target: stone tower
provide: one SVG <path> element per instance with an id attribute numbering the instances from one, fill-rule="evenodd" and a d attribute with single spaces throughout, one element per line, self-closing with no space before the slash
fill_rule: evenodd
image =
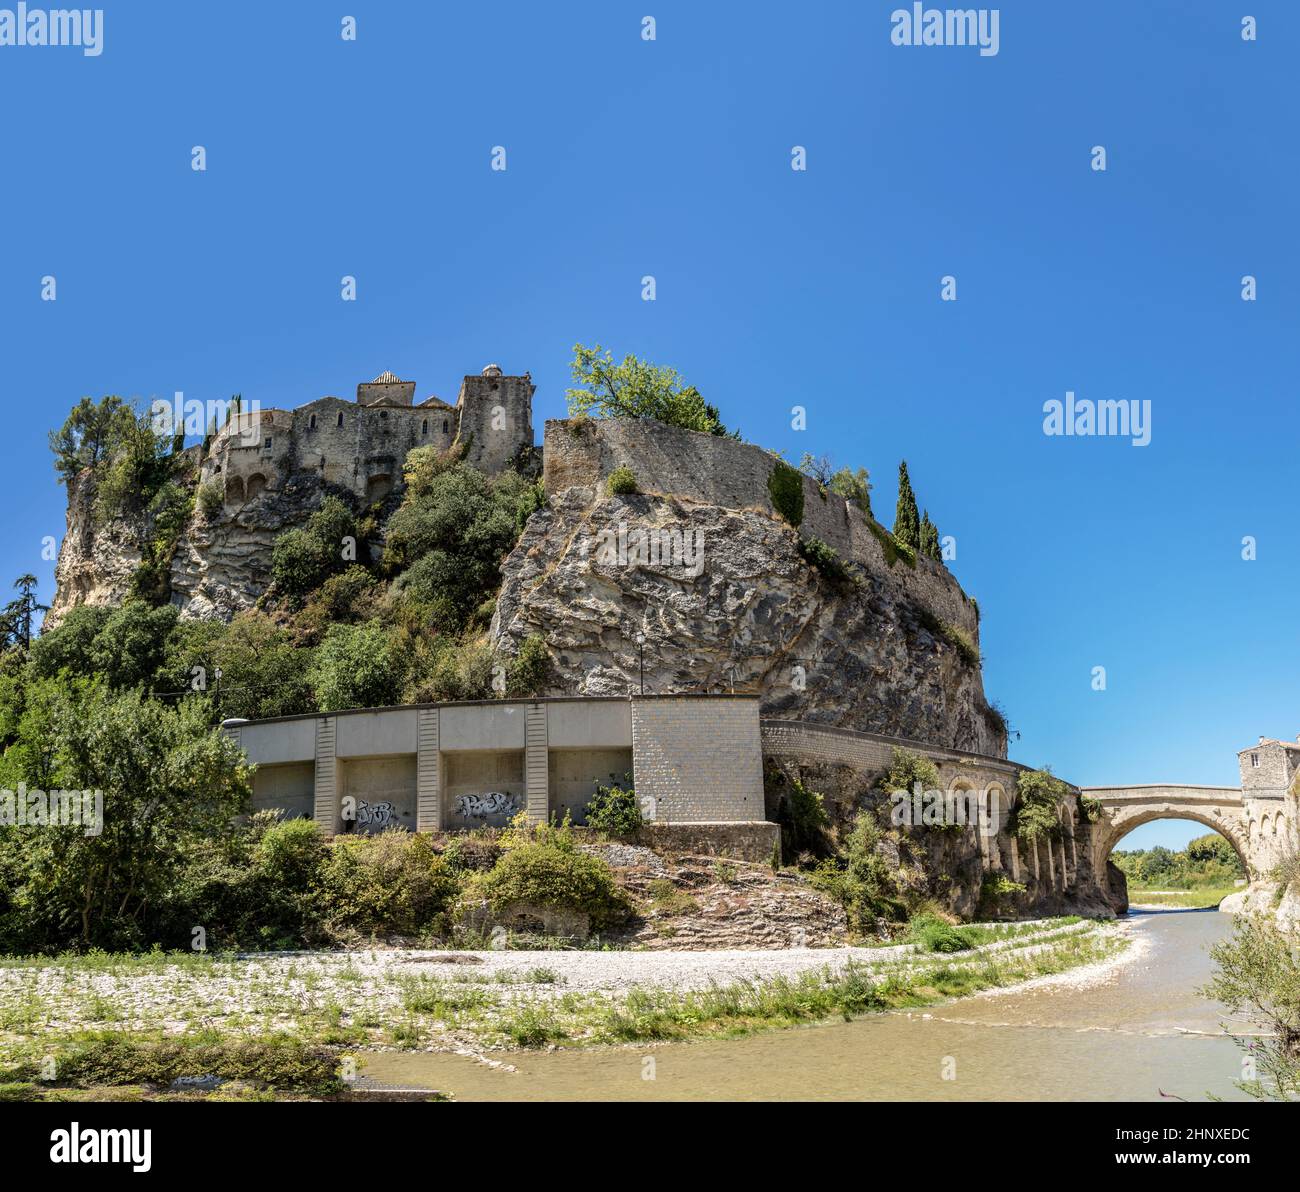
<path id="1" fill-rule="evenodd" d="M 535 388 L 528 373 L 518 376 L 505 376 L 497 364 L 489 364 L 480 375 L 464 377 L 457 400 L 458 428 L 457 444 L 468 445 L 466 461 L 491 475 L 497 473 L 533 444 L 531 401 Z"/>

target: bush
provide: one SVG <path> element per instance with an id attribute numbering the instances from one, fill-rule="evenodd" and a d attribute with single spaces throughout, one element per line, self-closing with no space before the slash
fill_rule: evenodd
<path id="1" fill-rule="evenodd" d="M 464 463 L 454 463 L 410 486 L 403 506 L 389 519 L 384 557 L 385 567 L 400 572 L 392 589 L 399 603 L 416 611 L 431 629 L 457 633 L 468 625 L 476 611 L 500 586 L 500 564 L 518 537 L 521 513 L 536 499 L 532 487 L 514 473 L 504 473 L 494 481 Z"/>
<path id="2" fill-rule="evenodd" d="M 918 783 L 922 792 L 941 789 L 939 773 L 936 765 L 929 758 L 898 747 L 892 747 L 890 766 L 876 779 L 875 787 L 886 794 L 902 791 L 911 794 Z"/>
<path id="3" fill-rule="evenodd" d="M 544 639 L 540 634 L 533 634 L 525 639 L 515 657 L 508 662 L 506 669 L 506 695 L 513 698 L 543 695 L 550 681 L 552 669 L 551 658 Z"/>
<path id="4" fill-rule="evenodd" d="M 488 901 L 493 911 L 499 913 L 516 903 L 557 908 L 587 914 L 593 928 L 616 926 L 626 919 L 631 909 L 629 901 L 617 884 L 609 866 L 599 859 L 557 842 L 525 842 L 505 853 L 489 873 L 479 880 L 478 890 Z"/>
<path id="5" fill-rule="evenodd" d="M 830 546 L 819 538 L 814 537 L 807 539 L 800 539 L 798 545 L 799 553 L 808 564 L 819 572 L 833 587 L 844 587 L 851 583 L 851 575 L 838 553 Z"/>
<path id="6" fill-rule="evenodd" d="M 379 622 L 371 622 L 360 626 L 336 625 L 331 627 L 317 653 L 310 670 L 310 680 L 319 709 L 325 712 L 357 707 L 375 707 L 395 704 L 400 698 L 404 669 L 390 634 Z"/>
<path id="7" fill-rule="evenodd" d="M 868 518 L 867 527 L 880 544 L 887 564 L 891 569 L 900 558 L 906 565 L 915 568 L 916 562 L 916 553 L 911 547 L 897 538 L 873 519 Z"/>
<path id="8" fill-rule="evenodd" d="M 220 483 L 214 480 L 205 481 L 199 488 L 197 495 L 197 503 L 204 517 L 209 520 L 215 518 L 222 508 L 224 503 L 224 492 Z"/>
<path id="9" fill-rule="evenodd" d="M 1032 840 L 1042 835 L 1052 840 L 1058 839 L 1062 831 L 1058 810 L 1060 801 L 1068 797 L 1069 789 L 1063 781 L 1055 777 L 1047 767 L 1040 770 L 1022 771 L 1017 780 L 1018 801 L 1013 812 L 1014 830 L 1021 840 Z"/>
<path id="10" fill-rule="evenodd" d="M 353 514 L 339 497 L 330 496 L 323 501 L 321 507 L 308 518 L 304 527 L 289 530 L 277 537 L 272 550 L 272 578 L 278 591 L 297 601 L 321 585 L 329 576 L 341 570 L 356 557 L 354 552 L 344 552 L 348 539 L 356 546 L 357 528 Z"/>
<path id="11" fill-rule="evenodd" d="M 634 835 L 644 822 L 631 781 L 632 776 L 628 773 L 625 777 L 626 787 L 621 787 L 611 782 L 609 786 L 597 784 L 592 798 L 585 808 L 585 822 L 587 827 L 617 838 L 625 838 Z"/>
<path id="12" fill-rule="evenodd" d="M 571 372 L 578 387 L 566 390 L 570 417 L 577 418 L 596 412 L 600 416 L 619 418 L 646 418 L 704 433 L 734 437 L 721 422 L 717 409 L 707 403 L 694 386 L 684 386 L 676 370 L 651 364 L 628 354 L 619 365 L 614 363 L 612 355 L 598 344 L 590 349 L 576 343 Z"/>
<path id="13" fill-rule="evenodd" d="M 807 852 L 820 856 L 826 853 L 828 846 L 826 830 L 830 825 L 830 818 L 825 809 L 823 795 L 807 788 L 797 777 L 790 784 L 789 790 L 778 807 L 777 820 L 781 827 L 782 845 L 785 855 L 797 857 L 800 853 Z"/>
<path id="14" fill-rule="evenodd" d="M 484 642 L 456 643 L 445 638 L 434 639 L 416 638 L 413 653 L 409 661 L 407 682 L 404 691 L 405 702 L 430 702 L 490 699 L 496 695 L 493 686 L 493 669 L 496 664 L 496 657 Z M 507 685 L 511 682 L 507 670 Z"/>
<path id="15" fill-rule="evenodd" d="M 909 940 L 917 945 L 920 951 L 934 953 L 951 953 L 967 950 L 975 946 L 972 934 L 963 928 L 949 924 L 933 915 L 921 915 L 913 919 L 909 927 Z"/>
<path id="16" fill-rule="evenodd" d="M 777 513 L 791 525 L 797 527 L 802 523 L 804 506 L 803 476 L 799 471 L 782 460 L 776 459 L 771 473 L 768 479 L 768 487 L 773 506 Z"/>
<path id="17" fill-rule="evenodd" d="M 629 467 L 621 465 L 612 470 L 606 481 L 606 490 L 609 496 L 628 495 L 635 494 L 639 491 L 635 475 Z"/>
<path id="18" fill-rule="evenodd" d="M 319 891 L 328 930 L 333 937 L 352 930 L 373 936 L 399 935 L 414 936 L 443 931 L 446 913 L 460 889 L 448 861 L 434 852 L 429 836 L 394 830 L 371 836 L 338 837 L 329 849 L 319 874 Z"/>
<path id="19" fill-rule="evenodd" d="M 811 885 L 841 902 L 846 910 L 850 926 L 858 935 L 875 934 L 881 920 L 900 922 L 906 918 L 906 901 L 900 894 L 896 881 L 896 869 L 879 850 L 884 835 L 871 810 L 862 810 L 856 816 L 841 857 L 821 862 L 810 875 Z"/>
<path id="20" fill-rule="evenodd" d="M 974 668 L 979 666 L 981 661 L 979 652 L 969 634 L 962 628 L 939 618 L 929 610 L 917 605 L 917 615 L 920 622 L 931 635 L 952 645 L 966 664 Z"/>

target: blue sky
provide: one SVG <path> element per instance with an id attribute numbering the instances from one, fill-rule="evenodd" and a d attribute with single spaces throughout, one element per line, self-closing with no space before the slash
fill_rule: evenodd
<path id="1" fill-rule="evenodd" d="M 920 501 L 958 544 L 953 571 L 982 605 L 986 687 L 1021 734 L 1011 753 L 1082 784 L 1168 780 L 1236 784 L 1235 751 L 1257 738 L 1300 732 L 1293 425 L 1298 369 L 1294 141 L 1300 7 L 1280 2 L 1001 3 L 999 52 L 890 44 L 890 3 L 342 3 L 225 4 L 214 17 L 189 4 L 106 3 L 103 52 L 0 46 L 3 253 L 0 257 L 1 396 L 8 414 L 0 502 L 8 514 L 0 576 L 34 570 L 52 594 L 52 563 L 40 560 L 41 537 L 63 534 L 63 503 L 44 438 L 81 396 L 173 394 L 291 406 L 391 370 L 452 401 L 461 375 L 495 361 L 538 382 L 535 420 L 562 415 L 572 344 L 596 342 L 678 367 L 749 438 L 797 458 L 806 450 L 872 471 L 876 514 L 892 523 L 898 459 L 906 457 Z M 1151 401 L 1152 442 L 1044 436 L 1042 404 L 1069 389 L 1080 398 Z M 1151 826 L 1125 843 L 1181 843 L 1198 825 Z M 1241 7 L 1259 18 L 1259 41 L 1240 39 Z M 1240 300 L 1242 275 L 1258 277 L 1258 302 Z M 342 276 L 357 277 L 358 302 L 339 300 Z M 940 302 L 942 276 L 956 276 L 958 301 Z M 57 302 L 40 301 L 42 276 L 57 277 Z M 339 37 L 343 13 L 357 17 L 357 41 Z M 793 145 L 807 147 L 807 172 L 790 170 Z M 1092 146 L 1106 146 L 1107 171 L 1090 169 Z M 190 169 L 192 146 L 206 147 L 207 171 Z M 657 278 L 657 301 L 640 300 L 645 274 Z M 808 409 L 807 430 L 791 430 L 792 406 Z M 644 14 L 656 17 L 657 40 L 640 39 Z M 1091 690 L 1092 667 L 1106 667 L 1107 690 Z M 1257 538 L 1258 559 L 1242 561 L 1244 535 Z M 507 150 L 506 171 L 489 169 L 495 145 Z"/>

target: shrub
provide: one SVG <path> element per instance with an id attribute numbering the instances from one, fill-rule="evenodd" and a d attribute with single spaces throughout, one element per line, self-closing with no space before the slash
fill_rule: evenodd
<path id="1" fill-rule="evenodd" d="M 209 520 L 215 518 L 222 508 L 224 501 L 224 493 L 221 484 L 215 480 L 210 480 L 205 482 L 199 487 L 197 495 L 197 503 L 204 517 Z"/>
<path id="2" fill-rule="evenodd" d="M 781 459 L 776 459 L 771 473 L 768 479 L 768 487 L 773 506 L 777 513 L 793 526 L 797 527 L 802 523 L 804 508 L 803 476 L 799 471 Z"/>
<path id="3" fill-rule="evenodd" d="M 389 519 L 384 556 L 385 567 L 400 572 L 392 590 L 400 603 L 417 610 L 429 627 L 446 632 L 458 632 L 467 626 L 474 613 L 500 586 L 500 563 L 518 538 L 520 509 L 532 501 L 530 486 L 514 473 L 505 473 L 494 482 L 467 464 L 456 462 L 432 474 L 409 489 L 403 506 Z"/>
<path id="4" fill-rule="evenodd" d="M 593 928 L 616 926 L 626 919 L 631 909 L 627 897 L 618 886 L 608 865 L 597 858 L 553 842 L 529 842 L 510 849 L 480 881 L 478 888 L 497 914 L 516 903 L 558 908 L 587 914 Z"/>
<path id="5" fill-rule="evenodd" d="M 1300 1095 L 1300 957 L 1294 935 L 1281 930 L 1274 921 L 1263 916 L 1235 916 L 1232 937 L 1213 945 L 1210 954 L 1217 967 L 1211 983 L 1201 991 L 1202 995 L 1222 1002 L 1233 1016 L 1245 1015 L 1262 1029 L 1257 1036 L 1239 1042 L 1254 1061 L 1251 1068 L 1254 1078 L 1238 1085 L 1256 1099 L 1293 1100 Z"/>
<path id="6" fill-rule="evenodd" d="M 852 576 L 838 553 L 830 546 L 819 538 L 799 539 L 798 549 L 801 556 L 809 565 L 817 570 L 833 587 L 845 587 L 851 583 Z"/>
<path id="7" fill-rule="evenodd" d="M 1005 711 L 997 701 L 991 701 L 985 704 L 983 714 L 987 727 L 997 736 L 1005 739 L 1009 736 L 1010 728 Z"/>
<path id="8" fill-rule="evenodd" d="M 813 886 L 841 902 L 847 913 L 850 927 L 859 934 L 875 933 L 880 920 L 902 921 L 906 916 L 906 905 L 895 882 L 896 868 L 879 850 L 884 835 L 871 810 L 863 810 L 856 815 L 841 857 L 821 862 L 809 877 Z"/>
<path id="9" fill-rule="evenodd" d="M 1103 806 L 1100 800 L 1092 796 L 1080 793 L 1078 797 L 1078 808 L 1081 820 L 1088 823 L 1095 823 L 1100 820 L 1103 812 Z M 1223 842 L 1231 856 L 1227 859 L 1231 862 L 1236 862 L 1236 857 L 1230 845 L 1220 837 L 1213 835 L 1214 840 Z"/>
<path id="10" fill-rule="evenodd" d="M 1050 769 L 1022 771 L 1017 780 L 1018 801 L 1013 812 L 1016 835 L 1023 840 L 1034 840 L 1040 835 L 1055 840 L 1061 835 L 1062 830 L 1058 813 L 1058 805 L 1069 793 L 1067 785 L 1051 773 Z"/>
<path id="11" fill-rule="evenodd" d="M 543 694 L 550 681 L 552 670 L 551 658 L 544 639 L 540 634 L 532 634 L 525 639 L 514 658 L 506 664 L 506 695 L 512 697 L 539 696 Z"/>
<path id="12" fill-rule="evenodd" d="M 397 702 L 402 688 L 403 667 L 390 633 L 377 621 L 360 626 L 336 625 L 331 627 L 318 651 L 311 667 L 310 679 L 320 711 L 335 711 L 348 708 L 385 706 Z"/>
<path id="13" fill-rule="evenodd" d="M 459 886 L 446 858 L 435 853 L 429 836 L 394 830 L 370 836 L 337 837 L 329 850 L 319 875 L 319 889 L 328 928 L 334 935 L 351 930 L 378 937 L 391 934 L 414 936 L 440 931 L 445 925 L 445 913 L 457 895 Z"/>
<path id="14" fill-rule="evenodd" d="M 929 610 L 921 606 L 916 606 L 918 620 L 931 635 L 950 644 L 968 666 L 978 667 L 981 661 L 979 652 L 969 634 L 964 629 L 938 617 Z"/>
<path id="15" fill-rule="evenodd" d="M 623 838 L 633 836 L 642 825 L 643 818 L 631 781 L 632 776 L 628 773 L 625 777 L 626 787 L 621 787 L 612 782 L 607 786 L 597 784 L 593 795 L 585 810 L 585 822 L 588 827 L 614 837 Z"/>
<path id="16" fill-rule="evenodd" d="M 272 549 L 272 578 L 278 590 L 293 600 L 298 600 L 321 585 L 330 575 L 342 570 L 346 563 L 345 552 L 346 539 L 356 539 L 357 529 L 352 512 L 339 498 L 331 496 L 325 499 L 320 508 L 309 517 L 304 527 L 290 529 L 277 538 Z"/>
<path id="17" fill-rule="evenodd" d="M 647 418 L 691 430 L 721 436 L 735 437 L 722 423 L 717 409 L 706 402 L 695 387 L 684 385 L 675 369 L 653 365 L 630 355 L 615 365 L 612 355 L 598 344 L 590 349 L 576 343 L 570 372 L 579 386 L 566 391 L 570 416 L 576 418 L 594 412 L 604 417 Z"/>
<path id="18" fill-rule="evenodd" d="M 916 563 L 915 551 L 897 538 L 873 519 L 868 519 L 867 525 L 873 535 L 881 545 L 886 563 L 891 569 L 900 558 L 906 565 L 914 568 Z"/>
<path id="19" fill-rule="evenodd" d="M 948 924 L 934 915 L 921 915 L 914 918 L 909 926 L 909 940 L 917 945 L 920 951 L 935 953 L 950 953 L 967 950 L 974 946 L 973 934 L 961 927 Z"/>
<path id="20" fill-rule="evenodd" d="M 867 470 L 859 467 L 855 473 L 846 467 L 835 472 L 831 477 L 829 483 L 829 489 L 858 507 L 863 514 L 870 520 L 872 516 L 870 501 L 870 492 L 871 486 Z"/>
<path id="21" fill-rule="evenodd" d="M 940 779 L 937 767 L 929 758 L 898 747 L 892 747 L 890 766 L 878 777 L 875 784 L 877 789 L 887 794 L 899 791 L 911 793 L 918 783 L 923 792 L 940 789 Z"/>
<path id="22" fill-rule="evenodd" d="M 777 816 L 781 829 L 783 851 L 788 855 L 796 856 L 804 851 L 823 856 L 828 848 L 826 832 L 831 820 L 825 809 L 823 795 L 807 788 L 799 778 L 791 782 L 789 790 L 780 803 Z"/>
<path id="23" fill-rule="evenodd" d="M 606 490 L 609 496 L 628 495 L 635 494 L 639 491 L 635 475 L 630 468 L 624 465 L 620 465 L 612 470 L 606 481 Z"/>

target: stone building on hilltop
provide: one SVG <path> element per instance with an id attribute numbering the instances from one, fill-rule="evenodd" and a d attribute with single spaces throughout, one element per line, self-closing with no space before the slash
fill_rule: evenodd
<path id="1" fill-rule="evenodd" d="M 272 409 L 238 412 L 212 437 L 201 465 L 200 481 L 221 485 L 224 506 L 234 511 L 257 499 L 265 491 L 279 489 L 298 472 L 314 473 L 326 485 L 349 490 L 363 505 L 381 501 L 399 481 L 406 456 L 415 447 L 432 446 L 440 450 L 465 445 L 467 461 L 489 473 L 499 471 L 533 445 L 531 399 L 534 389 L 529 375 L 507 376 L 493 363 L 476 376 L 464 376 L 455 407 L 434 396 L 415 402 L 416 382 L 401 380 L 389 370 L 357 386 L 355 402 L 328 395 L 291 410 Z"/>

